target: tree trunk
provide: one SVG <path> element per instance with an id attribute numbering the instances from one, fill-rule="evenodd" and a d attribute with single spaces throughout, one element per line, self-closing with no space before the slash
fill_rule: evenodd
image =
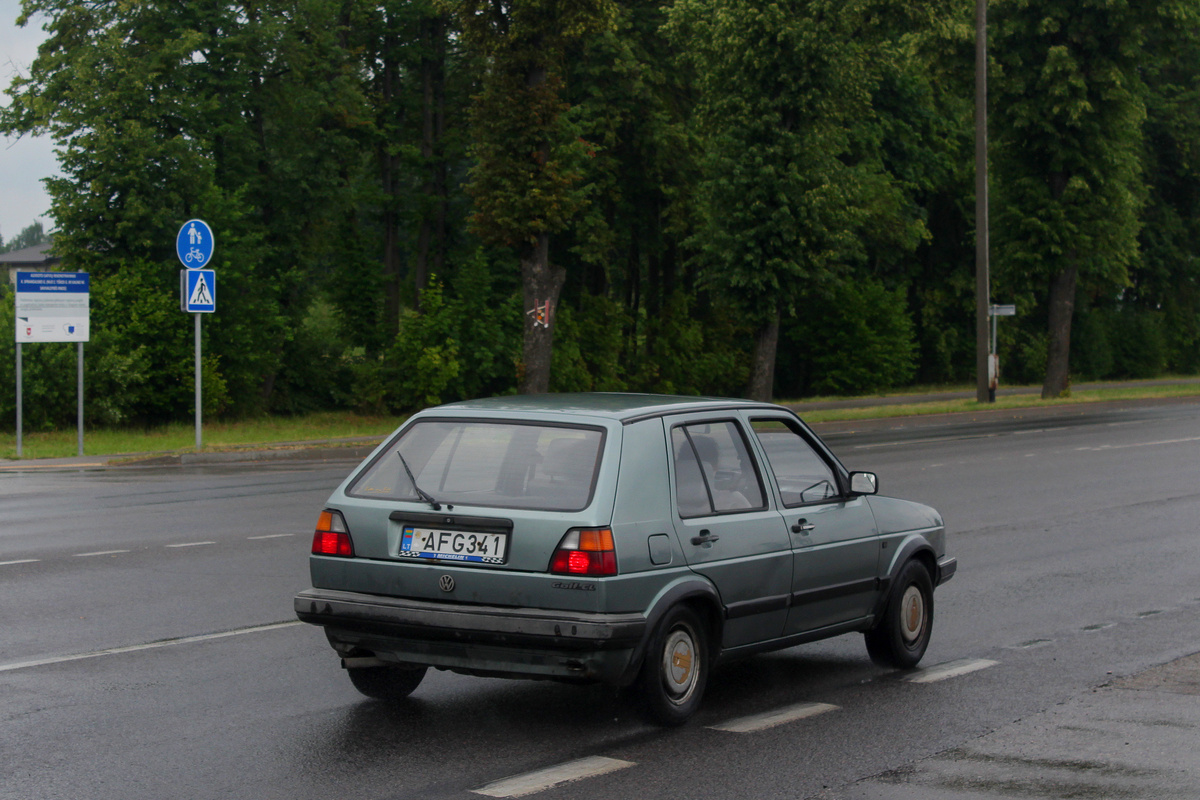
<path id="1" fill-rule="evenodd" d="M 757 333 L 751 374 L 745 394 L 749 399 L 768 402 L 772 400 L 775 366 L 780 326 L 780 310 L 776 305 L 771 316 Z"/>
<path id="2" fill-rule="evenodd" d="M 386 143 L 380 143 L 378 150 L 381 187 L 384 193 L 382 220 L 384 238 L 383 247 L 384 328 L 387 332 L 389 341 L 393 340 L 398 332 L 401 306 L 401 282 L 403 262 L 399 228 L 400 180 L 401 168 L 400 157 L 390 152 Z M 392 21 L 389 17 L 386 21 L 388 29 L 383 42 L 381 80 L 382 107 L 386 116 L 393 108 L 399 91 L 400 69 L 395 53 L 398 46 L 392 28 Z M 397 130 L 405 123 L 402 109 L 395 119 L 384 119 L 382 127 L 386 130 Z"/>
<path id="3" fill-rule="evenodd" d="M 1048 348 L 1046 374 L 1041 396 L 1044 400 L 1064 396 L 1069 391 L 1069 359 L 1070 341 L 1077 280 L 1077 266 L 1072 259 L 1069 265 L 1051 279 L 1049 297 Z"/>
<path id="4" fill-rule="evenodd" d="M 549 258 L 549 235 L 543 234 L 538 237 L 536 245 L 525 249 L 520 258 L 524 302 L 523 347 L 522 363 L 519 368 L 519 392 L 523 394 L 545 393 L 549 390 L 555 311 L 566 277 L 565 268 L 551 266 Z"/>
<path id="5" fill-rule="evenodd" d="M 421 154 L 426 175 L 422 188 L 425 204 L 421 217 L 414 267 L 414 284 L 416 307 L 421 309 L 421 300 L 431 274 L 440 274 L 444 261 L 447 192 L 445 160 L 441 151 L 444 128 L 445 61 L 446 51 L 445 39 L 446 21 L 444 15 L 425 18 L 421 24 L 421 37 L 425 52 L 420 65 L 423 98 Z"/>

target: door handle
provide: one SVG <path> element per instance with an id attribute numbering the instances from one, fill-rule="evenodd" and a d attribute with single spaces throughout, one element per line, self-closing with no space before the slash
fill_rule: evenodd
<path id="1" fill-rule="evenodd" d="M 815 524 L 808 523 L 806 519 L 799 519 L 797 523 L 791 526 L 792 533 L 802 534 L 806 535 L 815 529 Z"/>
<path id="2" fill-rule="evenodd" d="M 712 535 L 709 530 L 704 529 L 699 532 L 699 535 L 691 538 L 691 543 L 694 545 L 700 545 L 717 541 L 720 537 L 717 535 Z"/>

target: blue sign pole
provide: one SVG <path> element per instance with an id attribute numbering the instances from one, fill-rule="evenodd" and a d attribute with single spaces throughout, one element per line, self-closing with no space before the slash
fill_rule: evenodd
<path id="1" fill-rule="evenodd" d="M 193 219 L 184 223 L 177 234 L 176 247 L 177 256 L 188 272 L 182 283 L 184 290 L 183 302 L 184 310 L 194 314 L 195 447 L 199 451 L 202 446 L 202 387 L 201 352 L 201 313 L 215 312 L 215 271 L 204 269 L 211 261 L 215 248 L 215 238 L 209 225 L 200 219 Z"/>

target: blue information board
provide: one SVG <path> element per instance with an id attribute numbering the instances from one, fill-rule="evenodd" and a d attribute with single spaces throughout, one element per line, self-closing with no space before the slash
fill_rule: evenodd
<path id="1" fill-rule="evenodd" d="M 187 269 L 200 269 L 205 267 L 211 259 L 215 248 L 215 241 L 211 228 L 203 221 L 195 218 L 184 223 L 177 235 L 176 248 L 178 258 Z"/>

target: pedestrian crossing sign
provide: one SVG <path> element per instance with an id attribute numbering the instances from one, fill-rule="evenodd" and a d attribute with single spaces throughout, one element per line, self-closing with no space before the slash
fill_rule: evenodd
<path id="1" fill-rule="evenodd" d="M 191 313 L 208 313 L 215 312 L 215 301 L 216 291 L 215 270 L 193 269 L 181 271 L 181 300 L 182 310 Z"/>

